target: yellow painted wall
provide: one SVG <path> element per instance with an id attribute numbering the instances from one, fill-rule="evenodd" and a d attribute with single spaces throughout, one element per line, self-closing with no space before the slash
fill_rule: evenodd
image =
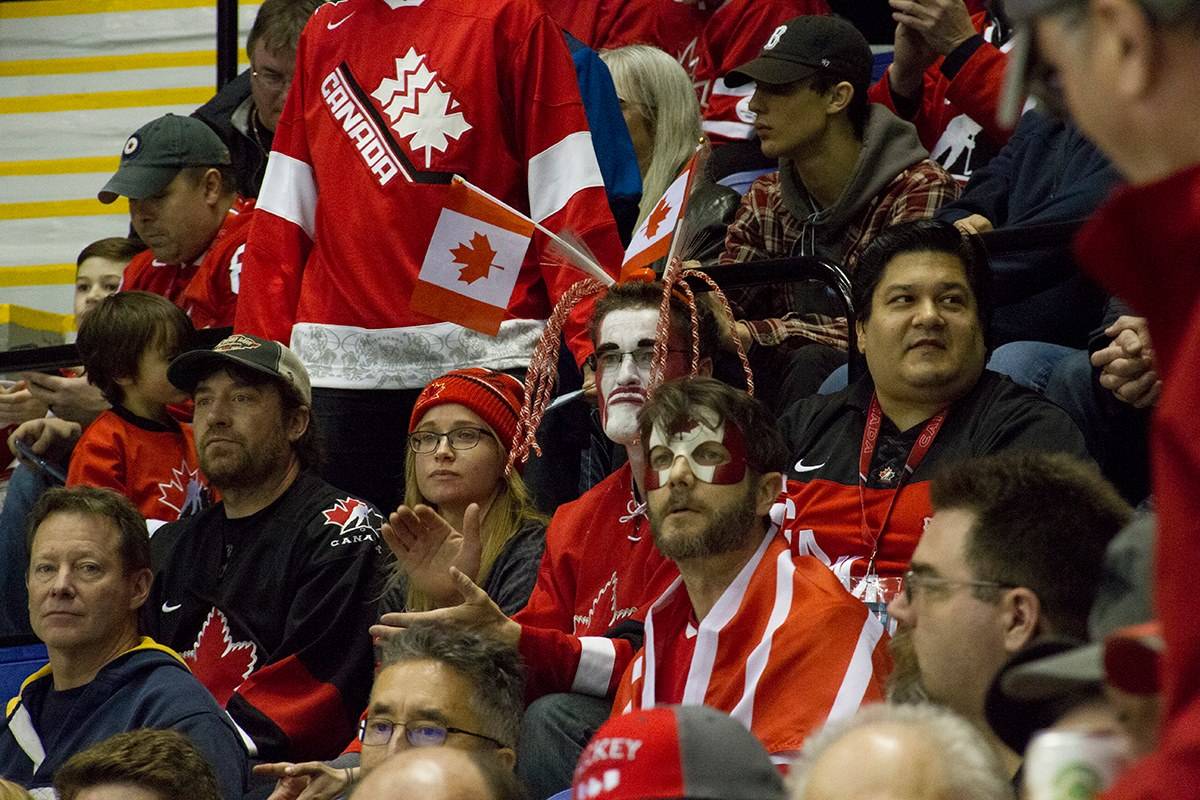
<path id="1" fill-rule="evenodd" d="M 166 113 L 188 114 L 215 93 L 216 0 L 33 0 L 0 3 L 0 301 L 66 315 L 71 309 L 75 257 L 84 246 L 99 238 L 127 233 L 129 212 L 123 200 L 108 207 L 94 197 L 115 168 L 126 137 L 147 121 Z M 258 2 L 242 2 L 238 10 L 242 45 L 258 8 Z"/>

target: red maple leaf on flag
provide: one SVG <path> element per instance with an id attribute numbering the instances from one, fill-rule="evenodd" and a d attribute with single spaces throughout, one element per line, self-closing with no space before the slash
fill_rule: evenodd
<path id="1" fill-rule="evenodd" d="M 226 617 L 220 610 L 214 607 L 209 613 L 192 649 L 181 654 L 196 677 L 210 692 L 221 707 L 225 707 L 232 694 L 254 670 L 257 660 L 256 645 L 252 642 L 233 642 Z"/>
<path id="2" fill-rule="evenodd" d="M 459 280 L 469 284 L 479 279 L 488 277 L 491 267 L 496 266 L 497 269 L 504 269 L 500 265 L 492 265 L 492 260 L 496 255 L 486 235 L 476 232 L 472 237 L 469 246 L 463 243 L 451 250 L 454 262 L 464 265 L 460 271 Z"/>
<path id="3" fill-rule="evenodd" d="M 652 238 L 656 236 L 659 227 L 666 219 L 673 208 L 666 201 L 666 197 L 662 197 L 658 203 L 647 218 L 646 223 L 646 238 Z"/>

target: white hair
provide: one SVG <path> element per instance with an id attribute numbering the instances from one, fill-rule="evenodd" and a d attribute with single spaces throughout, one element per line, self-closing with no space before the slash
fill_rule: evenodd
<path id="1" fill-rule="evenodd" d="M 828 749 L 852 732 L 862 729 L 883 726 L 911 728 L 920 739 L 941 755 L 940 764 L 945 784 L 944 796 L 974 800 L 1013 800 L 1014 791 L 997 754 L 977 729 L 963 718 L 945 708 L 931 704 L 888 704 L 880 703 L 865 707 L 852 717 L 829 723 L 806 741 L 800 754 L 791 766 L 788 780 L 791 800 L 803 800 L 812 767 Z"/>
<path id="2" fill-rule="evenodd" d="M 626 103 L 639 106 L 654 139 L 652 155 L 643 179 L 643 191 L 639 209 L 638 225 L 647 216 L 690 158 L 702 138 L 700 108 L 691 80 L 682 66 L 663 50 L 647 45 L 630 45 L 601 52 L 600 56 L 610 71 L 618 97 Z"/>

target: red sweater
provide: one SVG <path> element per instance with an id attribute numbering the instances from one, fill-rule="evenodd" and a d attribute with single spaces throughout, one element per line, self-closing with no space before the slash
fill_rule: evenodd
<path id="1" fill-rule="evenodd" d="M 527 686 L 530 699 L 551 692 L 577 691 L 601 696 L 611 694 L 635 648 L 627 639 L 606 637 L 602 634 L 626 621 L 639 619 L 644 607 L 679 574 L 673 563 L 663 558 L 654 545 L 648 520 L 633 498 L 632 468 L 626 464 L 577 500 L 558 508 L 547 531 L 545 551 L 535 586 L 526 607 L 513 618 L 522 625 L 519 649 L 528 667 Z"/>
<path id="2" fill-rule="evenodd" d="M 197 513 L 208 504 L 207 481 L 200 472 L 191 425 L 180 422 L 165 425 L 139 417 L 118 406 L 102 413 L 87 427 L 71 455 L 66 486 L 87 485 L 111 489 L 129 498 L 148 522 L 169 522 Z"/>
<path id="3" fill-rule="evenodd" d="M 1195 410 L 1200 400 L 1200 256 L 1200 166 L 1192 167 L 1155 184 L 1118 190 L 1081 233 L 1076 244 L 1080 264 L 1115 294 L 1127 301 L 1148 320 L 1163 391 L 1154 413 L 1151 456 L 1157 523 L 1155 602 L 1166 645 L 1162 661 L 1163 722 L 1156 751 L 1126 773 L 1107 797 L 1114 800 L 1162 800 L 1190 795 L 1200 783 L 1200 618 L 1196 616 L 1193 587 L 1200 562 L 1197 522 L 1200 518 L 1200 449 Z"/>
<path id="4" fill-rule="evenodd" d="M 124 271 L 123 289 L 148 291 L 165 297 L 188 312 L 198 298 L 186 299 L 185 294 L 196 276 L 201 274 L 224 273 L 230 269 L 235 250 L 239 255 L 248 235 L 254 200 L 238 197 L 204 253 L 191 264 L 169 264 L 155 259 L 152 251 L 146 250 L 133 257 Z M 193 319 L 195 327 L 207 327 Z M 226 309 L 214 308 L 213 313 L 220 313 Z M 225 314 L 232 320 L 232 308 Z"/>

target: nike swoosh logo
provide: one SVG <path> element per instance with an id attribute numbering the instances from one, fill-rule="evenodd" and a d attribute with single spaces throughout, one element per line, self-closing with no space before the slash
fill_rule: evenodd
<path id="1" fill-rule="evenodd" d="M 351 12 L 347 16 L 336 22 L 327 23 L 327 30 L 334 30 L 355 14 L 357 12 Z"/>
<path id="2" fill-rule="evenodd" d="M 161 607 L 162 613 L 170 613 L 179 610 L 182 606 L 182 604 L 171 605 L 167 602 L 164 602 Z"/>
<path id="3" fill-rule="evenodd" d="M 814 471 L 823 468 L 827 462 L 822 462 L 821 464 L 813 465 L 805 465 L 802 459 L 796 463 L 794 467 L 795 471 L 800 473 Z"/>

